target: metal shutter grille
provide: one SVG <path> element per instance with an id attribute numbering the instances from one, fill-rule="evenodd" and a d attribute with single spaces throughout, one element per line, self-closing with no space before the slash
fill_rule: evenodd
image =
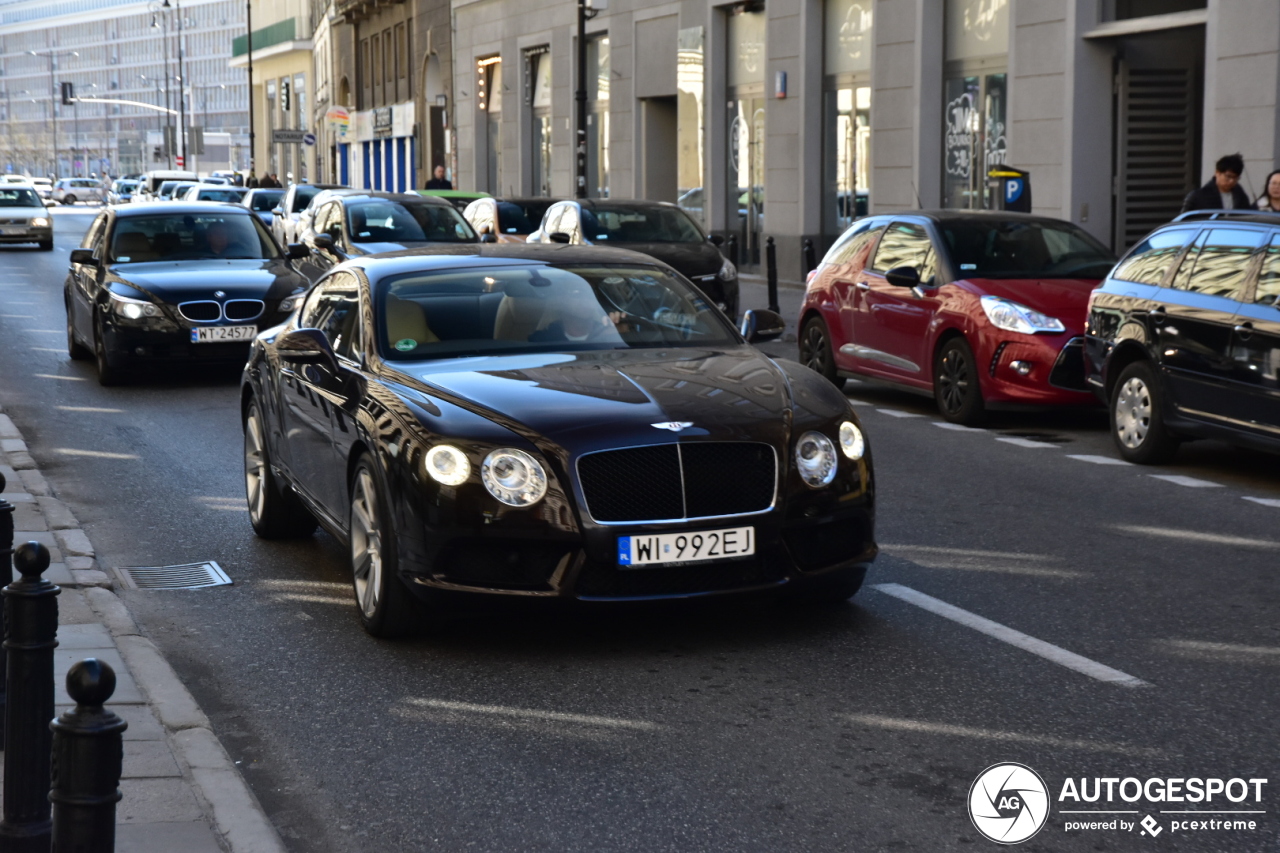
<path id="1" fill-rule="evenodd" d="M 1130 247 L 1156 227 L 1165 224 L 1179 213 L 1185 196 L 1195 188 L 1195 106 L 1194 73 L 1192 69 L 1134 69 L 1122 63 L 1119 84 L 1119 142 L 1118 149 L 1116 250 Z"/>

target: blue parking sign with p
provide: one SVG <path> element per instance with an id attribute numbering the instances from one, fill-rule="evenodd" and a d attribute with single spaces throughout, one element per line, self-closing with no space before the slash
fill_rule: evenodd
<path id="1" fill-rule="evenodd" d="M 1005 201 L 1006 205 L 1016 201 L 1022 196 L 1025 181 L 1021 178 L 1006 179 L 1005 186 Z"/>

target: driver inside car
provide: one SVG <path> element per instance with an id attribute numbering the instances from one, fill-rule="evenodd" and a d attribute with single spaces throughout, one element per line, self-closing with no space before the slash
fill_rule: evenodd
<path id="1" fill-rule="evenodd" d="M 583 342 L 600 343 L 621 341 L 614 318 L 602 308 L 591 287 L 584 283 L 565 288 L 548 308 L 547 314 L 555 318 L 529 336 L 529 342 Z"/>

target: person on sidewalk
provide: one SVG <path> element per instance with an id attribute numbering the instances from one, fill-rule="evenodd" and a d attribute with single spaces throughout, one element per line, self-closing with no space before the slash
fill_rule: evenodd
<path id="1" fill-rule="evenodd" d="M 444 166 L 438 165 L 434 168 L 433 177 L 426 182 L 425 189 L 430 190 L 452 190 L 453 186 L 451 181 L 445 177 L 446 173 Z"/>
<path id="2" fill-rule="evenodd" d="M 1256 208 L 1261 211 L 1280 213 L 1280 168 L 1271 172 L 1264 183 L 1262 193 L 1256 201 Z"/>
<path id="3" fill-rule="evenodd" d="M 1244 162 L 1241 154 L 1237 153 L 1224 156 L 1215 163 L 1215 176 L 1203 186 L 1186 195 L 1181 213 L 1196 210 L 1218 210 L 1249 209 L 1251 205 L 1245 191 L 1239 187 L 1239 179 L 1244 170 Z"/>

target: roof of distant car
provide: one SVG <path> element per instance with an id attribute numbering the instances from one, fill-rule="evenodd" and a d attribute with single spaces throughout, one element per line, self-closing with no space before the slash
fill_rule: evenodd
<path id="1" fill-rule="evenodd" d="M 649 255 L 625 249 L 557 244 L 499 243 L 492 244 L 469 243 L 465 244 L 437 244 L 430 247 L 407 249 L 364 257 L 348 262 L 363 268 L 376 267 L 379 276 L 411 272 L 425 268 L 442 269 L 473 267 L 479 262 L 503 266 L 535 263 L 550 265 L 607 263 L 652 266 L 664 266 Z"/>
<path id="2" fill-rule="evenodd" d="M 230 214 L 252 216 L 253 212 L 238 204 L 215 202 L 201 202 L 167 201 L 165 202 L 151 202 L 133 203 L 113 209 L 119 218 L 132 218 L 137 216 L 160 213 L 177 216 L 185 214 L 194 214 L 207 213 L 212 207 L 217 206 L 223 211 Z"/>

